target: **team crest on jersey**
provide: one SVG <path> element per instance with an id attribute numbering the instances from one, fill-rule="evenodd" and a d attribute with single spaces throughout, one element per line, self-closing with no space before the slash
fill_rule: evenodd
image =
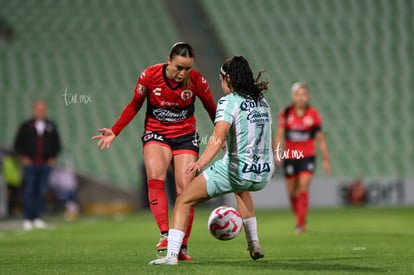
<path id="1" fill-rule="evenodd" d="M 146 95 L 147 89 L 146 87 L 141 84 L 138 84 L 138 93 L 142 95 Z"/>
<path id="2" fill-rule="evenodd" d="M 292 116 L 288 116 L 288 118 L 286 122 L 287 124 L 291 124 L 293 121 L 293 117 Z"/>
<path id="3" fill-rule="evenodd" d="M 314 121 L 312 117 L 308 116 L 304 117 L 303 121 L 304 125 L 308 127 L 313 125 L 314 123 Z"/>
<path id="4" fill-rule="evenodd" d="M 194 93 L 190 90 L 185 90 L 183 91 L 182 91 L 181 95 L 181 99 L 184 100 L 184 101 L 189 99 L 192 98 L 193 94 Z"/>

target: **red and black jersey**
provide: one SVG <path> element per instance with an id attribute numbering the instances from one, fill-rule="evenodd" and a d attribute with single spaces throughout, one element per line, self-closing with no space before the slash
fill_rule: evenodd
<path id="1" fill-rule="evenodd" d="M 112 129 L 117 136 L 125 126 L 130 122 L 142 105 L 145 99 L 147 99 L 147 109 L 145 121 L 145 131 L 152 131 L 157 132 L 168 138 L 172 138 L 190 133 L 196 131 L 196 120 L 194 116 L 194 103 L 197 95 L 200 99 L 214 122 L 216 108 L 216 104 L 213 99 L 207 82 L 203 76 L 197 71 L 192 68 L 189 72 L 191 81 L 190 86 L 186 89 L 182 89 L 181 84 L 167 78 L 166 71 L 167 64 L 159 64 L 149 67 L 141 74 L 135 89 L 134 97 L 124 110 Z"/>
<path id="2" fill-rule="evenodd" d="M 315 145 L 315 136 L 317 132 L 321 130 L 321 125 L 322 121 L 320 116 L 317 110 L 312 107 L 308 107 L 305 112 L 303 116 L 297 116 L 292 106 L 291 106 L 284 110 L 279 114 L 279 118 L 278 127 L 285 128 L 285 151 L 289 150 L 291 152 L 295 151 L 298 152 L 302 152 L 303 157 L 315 156 L 316 152 Z M 291 154 L 287 154 L 288 158 L 292 158 Z M 286 113 L 287 115 L 287 122 L 286 119 Z"/>

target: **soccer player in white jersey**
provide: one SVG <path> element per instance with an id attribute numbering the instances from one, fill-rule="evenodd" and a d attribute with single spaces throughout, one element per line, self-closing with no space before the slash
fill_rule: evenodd
<path id="1" fill-rule="evenodd" d="M 196 177 L 177 199 L 173 213 L 168 238 L 168 251 L 166 257 L 151 261 L 150 265 L 178 265 L 178 256 L 182 241 L 184 237 L 190 209 L 196 205 L 211 198 L 234 192 L 238 205 L 238 209 L 242 217 L 251 258 L 256 260 L 264 256 L 257 233 L 257 226 L 252 198 L 249 191 L 258 191 L 267 186 L 274 172 L 274 162 L 272 148 L 272 126 L 270 106 L 263 96 L 263 90 L 267 89 L 268 82 L 259 82 L 260 74 L 255 80 L 248 62 L 243 56 L 235 56 L 225 61 L 220 70 L 220 79 L 225 96 L 220 99 L 217 107 L 214 131 L 202 156 L 195 162 L 189 164 L 186 169 L 187 174 L 203 170 L 216 155 L 226 141 L 226 151 L 225 156 L 206 169 L 203 173 Z"/>

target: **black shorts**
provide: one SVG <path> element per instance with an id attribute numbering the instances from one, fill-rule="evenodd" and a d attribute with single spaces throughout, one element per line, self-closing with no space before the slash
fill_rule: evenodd
<path id="1" fill-rule="evenodd" d="M 173 138 L 166 138 L 162 135 L 156 132 L 150 131 L 144 133 L 141 139 L 143 143 L 144 148 L 147 144 L 154 143 L 167 147 L 172 151 L 173 155 L 184 154 L 192 154 L 198 156 L 199 150 L 199 144 L 200 142 L 198 133 L 194 132 Z"/>
<path id="2" fill-rule="evenodd" d="M 283 169 L 285 177 L 289 179 L 294 179 L 298 177 L 300 175 L 304 175 L 306 174 L 311 175 L 314 173 L 315 167 L 315 156 L 310 156 L 312 157 L 307 157 L 299 159 L 285 159 L 283 163 Z"/>

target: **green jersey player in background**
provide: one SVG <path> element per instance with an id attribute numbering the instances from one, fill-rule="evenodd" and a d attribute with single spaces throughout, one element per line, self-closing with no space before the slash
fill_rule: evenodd
<path id="1" fill-rule="evenodd" d="M 187 224 L 190 209 L 196 205 L 211 198 L 234 192 L 238 205 L 238 209 L 242 217 L 249 251 L 253 260 L 262 258 L 264 254 L 259 242 L 253 201 L 249 191 L 258 191 L 267 186 L 274 172 L 274 162 L 272 148 L 272 127 L 270 106 L 263 96 L 263 90 L 267 89 L 268 82 L 258 82 L 260 75 L 254 80 L 249 63 L 244 57 L 236 56 L 225 61 L 220 70 L 220 79 L 225 96 L 219 100 L 216 113 L 214 133 L 211 137 L 203 155 L 195 162 L 189 164 L 186 169 L 186 173 L 195 173 L 205 168 L 216 155 L 226 142 L 226 151 L 225 156 L 206 169 L 203 173 L 196 177 L 177 199 L 173 213 L 168 238 L 168 251 L 166 257 L 152 261 L 148 264 L 159 265 L 178 265 L 178 256 Z"/>

